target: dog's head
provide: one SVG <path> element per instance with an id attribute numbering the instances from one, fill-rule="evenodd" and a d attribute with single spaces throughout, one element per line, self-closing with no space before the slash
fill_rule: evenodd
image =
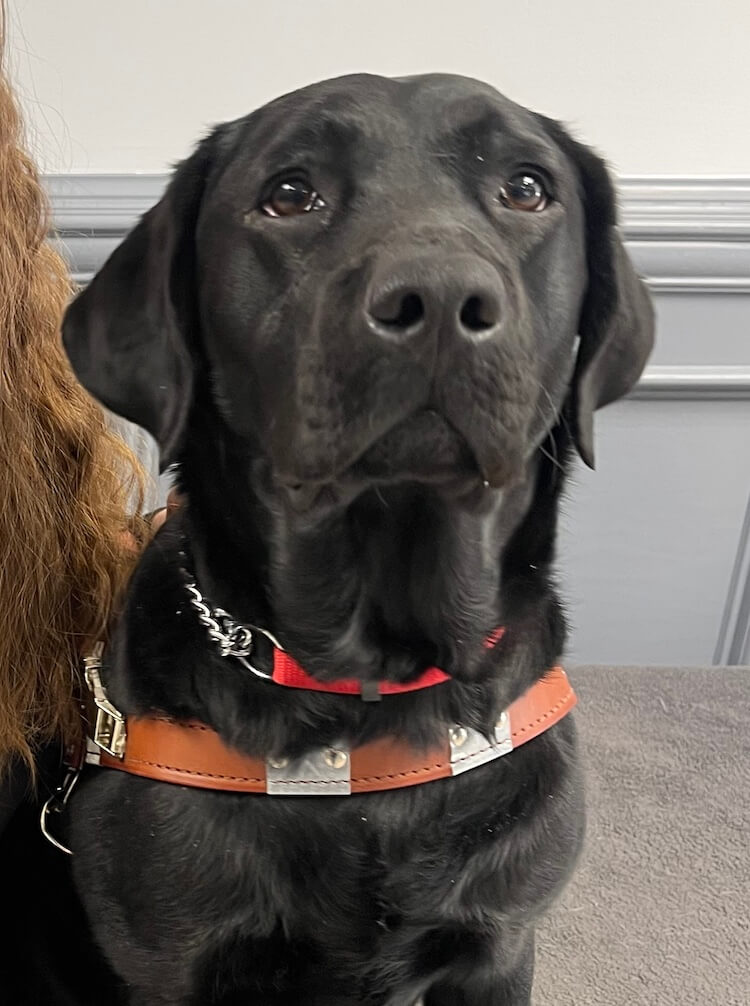
<path id="1" fill-rule="evenodd" d="M 602 161 L 553 122 L 511 103 L 487 85 L 454 76 L 429 76 L 400 80 L 356 76 L 325 82 L 288 95 L 238 121 L 219 127 L 179 166 L 164 197 L 142 220 L 70 308 L 64 322 L 64 343 L 83 384 L 106 405 L 151 431 L 160 443 L 164 465 L 180 457 L 195 386 L 201 383 L 228 428 L 261 449 L 277 482 L 293 495 L 339 481 L 483 480 L 500 487 L 514 480 L 567 404 L 580 454 L 593 463 L 593 411 L 628 392 L 640 375 L 654 336 L 651 305 L 616 232 L 613 190 Z"/>

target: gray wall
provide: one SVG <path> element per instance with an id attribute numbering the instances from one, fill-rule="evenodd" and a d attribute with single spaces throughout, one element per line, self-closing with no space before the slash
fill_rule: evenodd
<path id="1" fill-rule="evenodd" d="M 622 227 L 633 258 L 653 290 L 659 322 L 657 345 L 651 364 L 634 395 L 600 412 L 597 423 L 597 472 L 577 467 L 561 518 L 560 570 L 574 630 L 569 659 L 594 663 L 683 664 L 750 663 L 750 179 L 622 178 L 620 185 Z M 48 178 L 60 240 L 78 279 L 85 282 L 144 210 L 158 198 L 166 180 L 160 175 L 55 176 Z"/>

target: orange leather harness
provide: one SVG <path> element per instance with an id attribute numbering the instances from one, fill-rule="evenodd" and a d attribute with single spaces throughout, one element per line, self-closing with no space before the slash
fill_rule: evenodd
<path id="1" fill-rule="evenodd" d="M 71 853 L 50 831 L 50 817 L 63 812 L 84 763 L 117 770 L 165 783 L 229 792 L 283 796 L 346 795 L 398 789 L 457 775 L 504 756 L 554 726 L 575 706 L 577 699 L 562 667 L 554 667 L 499 715 L 489 736 L 461 724 L 446 724 L 441 738 L 430 750 L 418 750 L 396 737 L 386 737 L 351 748 L 344 742 L 310 751 L 296 761 L 283 757 L 256 758 L 228 746 L 216 731 L 201 722 L 178 722 L 160 715 L 126 718 L 109 699 L 100 677 L 103 643 L 99 642 L 83 660 L 84 676 L 96 708 L 92 734 L 82 748 L 66 751 L 64 778 L 42 807 L 40 825 L 44 836 L 62 852 Z M 271 685 L 358 696 L 367 702 L 382 701 L 382 697 L 442 685 L 451 679 L 441 668 L 429 667 L 411 682 L 361 682 L 353 678 L 322 682 L 308 674 L 268 631 L 236 622 L 224 610 L 210 607 L 194 582 L 186 581 L 190 602 L 222 656 L 237 660 L 253 674 Z M 260 670 L 250 662 L 257 634 L 273 643 L 271 672 Z M 484 641 L 485 649 L 495 648 L 505 631 L 499 626 Z"/>
<path id="2" fill-rule="evenodd" d="M 283 795 L 344 795 L 394 789 L 450 777 L 502 756 L 546 731 L 571 711 L 577 700 L 563 668 L 555 667 L 510 706 L 495 724 L 494 734 L 490 739 L 463 725 L 447 726 L 444 739 L 429 751 L 417 751 L 398 738 L 384 738 L 349 749 L 344 744 L 318 749 L 297 760 L 251 757 L 227 746 L 214 730 L 199 722 L 178 722 L 158 716 L 123 718 L 112 728 L 113 705 L 102 711 L 102 689 L 98 701 L 97 741 L 89 743 L 86 762 L 169 783 L 243 793 Z"/>
<path id="3" fill-rule="evenodd" d="M 100 679 L 102 644 L 97 644 L 92 654 L 84 659 L 84 673 L 97 709 L 93 738 L 87 742 L 86 762 L 167 783 L 235 792 L 276 795 L 341 795 L 396 789 L 452 776 L 499 758 L 550 728 L 570 711 L 577 700 L 562 668 L 554 668 L 503 712 L 488 737 L 463 724 L 446 724 L 441 738 L 431 750 L 416 750 L 397 737 L 386 737 L 351 748 L 344 742 L 311 750 L 295 761 L 284 757 L 254 757 L 229 747 L 215 731 L 201 722 L 177 722 L 160 715 L 126 718 L 110 701 Z M 323 682 L 311 676 L 267 630 L 235 621 L 225 610 L 212 606 L 183 567 L 188 601 L 221 655 L 236 660 L 269 685 L 359 696 L 369 702 L 417 689 L 443 686 L 450 676 L 438 667 L 428 667 L 413 682 L 362 682 L 352 679 Z M 271 671 L 259 670 L 252 661 L 257 637 L 264 637 L 272 643 Z M 505 631 L 498 627 L 484 641 L 485 649 L 495 648 Z"/>

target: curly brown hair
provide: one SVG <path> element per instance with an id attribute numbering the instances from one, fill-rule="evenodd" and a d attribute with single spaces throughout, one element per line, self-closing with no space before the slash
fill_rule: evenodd
<path id="1" fill-rule="evenodd" d="M 128 510 L 138 510 L 143 493 L 143 474 L 134 455 L 108 426 L 104 412 L 77 383 L 62 349 L 59 331 L 61 316 L 72 291 L 66 264 L 47 241 L 49 209 L 35 166 L 24 148 L 22 120 L 2 58 L 7 20 L 0 2 L 0 778 L 14 758 L 27 762 L 33 777 L 35 752 L 50 739 L 75 740 L 81 729 L 75 698 L 78 682 L 78 656 L 87 640 L 101 638 L 134 561 L 134 549 L 128 546 Z"/>

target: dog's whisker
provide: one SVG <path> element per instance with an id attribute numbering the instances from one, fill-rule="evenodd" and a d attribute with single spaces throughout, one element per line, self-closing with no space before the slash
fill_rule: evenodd
<path id="1" fill-rule="evenodd" d="M 381 490 L 379 486 L 375 486 L 375 493 L 377 497 L 386 509 L 390 509 L 390 504 L 383 495 Z"/>
<path id="2" fill-rule="evenodd" d="M 546 397 L 552 410 L 553 415 L 557 421 L 561 423 L 565 429 L 569 437 L 572 439 L 573 435 L 566 416 L 563 410 L 557 406 L 555 404 L 545 385 L 541 381 L 537 381 L 539 388 Z"/>
<path id="3" fill-rule="evenodd" d="M 561 423 L 572 440 L 572 434 L 568 421 L 561 409 L 556 406 L 548 390 L 541 381 L 537 381 L 538 387 L 550 404 L 551 416 L 546 416 L 538 401 L 536 407 L 543 420 L 545 427 L 550 423 Z M 559 460 L 557 442 L 549 429 L 539 449 L 558 469 L 563 470 L 562 466 Z M 548 440 L 552 449 L 552 454 L 543 447 Z"/>
<path id="4" fill-rule="evenodd" d="M 551 412 L 551 418 L 558 418 L 559 414 L 558 406 L 555 403 L 546 387 L 542 382 L 537 380 L 537 384 L 540 390 L 548 400 Z"/>
<path id="5" fill-rule="evenodd" d="M 557 468 L 562 472 L 564 472 L 564 468 L 560 463 L 556 456 L 554 456 L 548 451 L 540 443 L 539 449 L 544 456 Z"/>

